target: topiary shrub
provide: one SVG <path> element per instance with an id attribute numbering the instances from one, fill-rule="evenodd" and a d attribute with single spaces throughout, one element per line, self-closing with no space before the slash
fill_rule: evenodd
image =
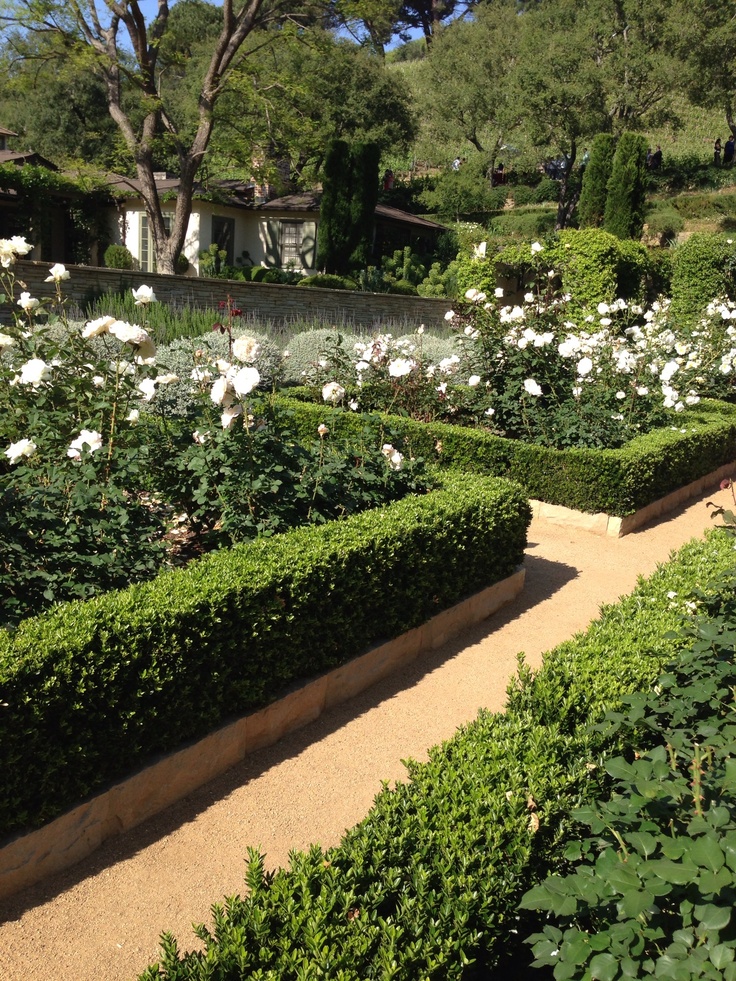
<path id="1" fill-rule="evenodd" d="M 106 249 L 104 255 L 104 263 L 107 268 L 124 269 L 133 269 L 137 268 L 137 262 L 128 248 L 123 245 L 111 244 Z"/>
<path id="2" fill-rule="evenodd" d="M 610 134 L 601 133 L 594 138 L 591 148 L 590 160 L 584 170 L 581 194 L 578 206 L 578 219 L 581 227 L 600 227 L 603 222 L 608 191 L 608 183 L 611 176 L 616 145 L 615 137 Z"/>
<path id="3" fill-rule="evenodd" d="M 352 278 L 324 273 L 304 278 L 298 281 L 297 285 L 301 287 L 307 287 L 343 290 L 353 290 L 357 289 L 357 284 Z"/>
<path id="4" fill-rule="evenodd" d="M 658 240 L 660 244 L 670 244 L 676 240 L 678 234 L 684 229 L 685 221 L 681 213 L 668 202 L 660 202 L 646 214 L 646 229 L 650 237 Z"/>
<path id="5" fill-rule="evenodd" d="M 736 246 L 723 235 L 714 233 L 696 233 L 673 249 L 671 295 L 671 313 L 673 317 L 692 318 L 699 316 L 709 302 L 718 297 L 736 295 Z"/>
<path id="6" fill-rule="evenodd" d="M 647 179 L 646 159 L 647 147 L 645 137 L 632 133 L 624 133 L 620 138 L 614 155 L 611 176 L 608 183 L 603 225 L 604 229 L 621 239 L 640 239 L 643 229 Z"/>

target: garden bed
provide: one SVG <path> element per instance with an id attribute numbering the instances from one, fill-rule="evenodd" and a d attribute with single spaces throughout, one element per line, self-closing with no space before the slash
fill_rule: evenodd
<path id="1" fill-rule="evenodd" d="M 736 453 L 736 405 L 714 400 L 706 400 L 678 415 L 679 426 L 657 430 L 633 439 L 620 450 L 583 449 L 559 450 L 502 438 L 479 429 L 442 423 L 423 423 L 403 417 L 378 414 L 368 417 L 377 428 L 384 427 L 402 436 L 408 452 L 434 462 L 470 472 L 509 477 L 522 485 L 532 500 L 596 517 L 594 527 L 606 527 L 604 533 L 622 535 L 661 513 L 732 474 Z M 357 432 L 367 424 L 365 415 L 333 409 L 292 396 L 280 400 L 292 408 L 294 425 L 307 434 L 329 415 L 331 428 Z M 620 525 L 608 519 L 624 519 Z M 589 519 L 580 518 L 582 527 Z"/>
<path id="2" fill-rule="evenodd" d="M 325 711 L 354 696 L 430 650 L 437 649 L 461 631 L 490 617 L 519 594 L 524 585 L 525 571 L 522 567 L 509 577 L 452 606 L 421 625 L 302 686 L 260 710 L 239 718 L 194 744 L 167 756 L 39 829 L 12 841 L 0 850 L 0 898 L 4 898 L 84 858 L 110 837 L 120 834 L 161 811 L 236 764 L 247 755 L 272 744 L 319 717 Z"/>
<path id="3" fill-rule="evenodd" d="M 87 601 L 66 604 L 0 635 L 0 689 L 5 706 L 0 717 L 0 758 L 7 790 L 0 804 L 1 832 L 6 835 L 43 824 L 99 788 L 135 771 L 158 753 L 167 752 L 212 731 L 231 718 L 273 702 L 291 684 L 347 662 L 373 644 L 399 636 L 470 595 L 511 575 L 522 561 L 531 511 L 519 487 L 509 482 L 448 473 L 443 489 L 326 525 L 304 528 L 217 553 L 144 583 Z"/>

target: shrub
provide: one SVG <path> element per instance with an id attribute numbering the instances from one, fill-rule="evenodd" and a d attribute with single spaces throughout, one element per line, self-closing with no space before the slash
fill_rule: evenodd
<path id="1" fill-rule="evenodd" d="M 459 979 L 486 976 L 519 944 L 529 920 L 517 910 L 522 893 L 557 863 L 569 839 L 568 811 L 592 798 L 599 785 L 590 767 L 604 752 L 619 751 L 620 741 L 591 728 L 628 693 L 650 688 L 680 642 L 666 635 L 681 622 L 681 606 L 672 603 L 671 593 L 685 597 L 710 574 L 731 565 L 730 542 L 714 538 L 692 544 L 619 603 L 607 608 L 587 632 L 551 651 L 534 677 L 525 669 L 511 690 L 506 713 L 484 713 L 441 746 L 430 751 L 427 763 L 409 762 L 409 780 L 382 790 L 364 821 L 349 831 L 336 848 L 292 854 L 288 868 L 267 873 L 262 855 L 250 850 L 246 896 L 230 898 L 214 908 L 215 930 L 196 929 L 204 949 L 182 955 L 170 933 L 163 936 L 161 962 L 144 973 L 139 981 L 200 981 L 212 974 L 247 973 L 283 978 L 313 977 L 326 972 L 347 981 L 377 977 Z"/>
<path id="2" fill-rule="evenodd" d="M 125 269 L 136 269 L 136 261 L 129 249 L 123 245 L 110 244 L 105 251 L 103 260 L 106 267 L 110 268 Z"/>
<path id="3" fill-rule="evenodd" d="M 648 235 L 659 240 L 661 244 L 672 244 L 676 239 L 678 234 L 684 229 L 685 221 L 681 213 L 669 202 L 660 202 L 646 213 L 646 224 Z"/>
<path id="4" fill-rule="evenodd" d="M 598 227 L 603 224 L 608 190 L 608 183 L 611 177 L 616 143 L 615 137 L 610 134 L 601 133 L 596 136 L 592 143 L 590 159 L 584 171 L 581 194 L 578 205 L 578 214 L 581 227 Z"/>
<path id="5" fill-rule="evenodd" d="M 603 226 L 606 230 L 621 239 L 633 238 L 638 240 L 642 235 L 647 184 L 646 155 L 647 147 L 645 138 L 639 134 L 625 133 L 619 139 L 613 159 L 611 176 L 608 182 Z"/>
<path id="6" fill-rule="evenodd" d="M 304 384 L 305 377 L 323 357 L 326 350 L 338 344 L 347 357 L 352 353 L 358 337 L 349 333 L 335 330 L 331 328 L 321 328 L 300 333 L 291 338 L 288 348 L 288 356 L 284 355 L 284 381 L 292 383 Z"/>
<path id="7" fill-rule="evenodd" d="M 351 660 L 375 643 L 397 636 L 472 593 L 512 574 L 522 560 L 530 511 L 519 488 L 509 482 L 447 474 L 444 489 L 321 526 L 312 526 L 212 554 L 180 570 L 166 572 L 150 583 L 107 594 L 89 602 L 69 604 L 21 624 L 15 632 L 0 631 L 0 684 L 6 704 L 0 717 L 0 760 L 5 782 L 0 807 L 0 834 L 43 823 L 106 782 L 127 774 L 151 757 L 213 730 L 228 717 L 271 702 L 289 684 Z"/>
<path id="8" fill-rule="evenodd" d="M 335 275 L 326 273 L 322 274 L 318 273 L 310 277 L 306 277 L 299 280 L 297 286 L 304 287 L 321 288 L 339 290 L 353 290 L 357 289 L 357 283 L 352 279 L 348 277 Z"/>
<path id="9" fill-rule="evenodd" d="M 536 208 L 527 210 L 515 209 L 497 215 L 488 222 L 488 233 L 493 236 L 529 239 L 542 238 L 554 231 L 557 213 L 555 209 Z"/>
<path id="10" fill-rule="evenodd" d="M 723 234 L 695 233 L 673 250 L 672 287 L 672 312 L 674 316 L 690 320 L 702 314 L 707 304 L 715 298 L 721 296 L 733 296 L 736 285 L 734 274 L 736 267 L 736 246 L 728 241 Z"/>

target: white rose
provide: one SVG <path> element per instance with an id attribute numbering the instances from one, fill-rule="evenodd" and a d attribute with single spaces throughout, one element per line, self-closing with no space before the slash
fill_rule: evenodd
<path id="1" fill-rule="evenodd" d="M 260 382 L 260 374 L 256 368 L 252 367 L 244 367 L 233 376 L 232 385 L 237 395 L 241 397 L 248 394 L 254 390 Z"/>
<path id="2" fill-rule="evenodd" d="M 233 340 L 233 355 L 240 361 L 250 363 L 255 362 L 260 355 L 261 347 L 258 341 L 252 336 L 244 335 Z"/>
<path id="3" fill-rule="evenodd" d="M 481 381 L 481 377 L 477 375 L 471 375 L 468 381 L 468 386 L 472 387 L 476 387 Z"/>
<path id="4" fill-rule="evenodd" d="M 110 327 L 116 322 L 115 318 L 110 316 L 105 316 L 92 321 L 88 322 L 82 330 L 82 338 L 88 338 L 101 335 L 108 332 Z"/>
<path id="5" fill-rule="evenodd" d="M 22 292 L 16 304 L 20 306 L 23 311 L 27 313 L 31 313 L 40 306 L 40 300 L 32 297 L 29 292 Z"/>
<path id="6" fill-rule="evenodd" d="M 328 382 L 322 389 L 322 397 L 324 402 L 331 402 L 334 404 L 342 400 L 345 394 L 345 390 L 338 382 Z"/>
<path id="7" fill-rule="evenodd" d="M 137 289 L 132 289 L 131 291 L 134 297 L 136 306 L 149 304 L 156 301 L 156 297 L 152 288 L 146 285 L 142 285 Z"/>
<path id="8" fill-rule="evenodd" d="M 94 453 L 102 447 L 102 435 L 98 432 L 85 429 L 82 429 L 78 437 L 72 441 L 67 451 L 67 456 L 77 460 L 81 458 L 81 454 L 85 446 L 90 454 Z"/>
<path id="9" fill-rule="evenodd" d="M 51 366 L 47 364 L 41 359 L 35 358 L 25 363 L 21 368 L 21 372 L 18 380 L 20 384 L 30 384 L 35 388 L 43 381 L 48 380 L 51 374 Z"/>
<path id="10" fill-rule="evenodd" d="M 24 457 L 29 457 L 33 455 L 37 448 L 36 443 L 29 439 L 25 438 L 10 444 L 4 452 L 10 463 L 13 464 Z"/>
<path id="11" fill-rule="evenodd" d="M 542 395 L 542 389 L 536 381 L 532 379 L 526 379 L 524 382 L 524 387 L 526 392 L 531 395 L 536 397 Z"/>
<path id="12" fill-rule="evenodd" d="M 45 282 L 55 282 L 57 283 L 63 280 L 67 280 L 71 277 L 69 271 L 65 268 L 64 264 L 56 263 L 49 269 L 50 275 L 45 280 Z"/>

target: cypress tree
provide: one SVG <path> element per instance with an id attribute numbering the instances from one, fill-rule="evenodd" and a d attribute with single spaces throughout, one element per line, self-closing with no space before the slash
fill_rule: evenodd
<path id="1" fill-rule="evenodd" d="M 578 206 L 579 227 L 600 227 L 604 219 L 608 182 L 611 176 L 616 145 L 615 136 L 605 133 L 600 133 L 594 138 L 591 148 L 590 158 L 583 175 L 581 195 Z"/>
<path id="2" fill-rule="evenodd" d="M 640 239 L 643 229 L 647 179 L 646 162 L 647 143 L 643 136 L 632 133 L 624 133 L 619 140 L 614 156 L 611 176 L 609 180 L 604 219 L 604 229 L 622 239 Z"/>
<path id="3" fill-rule="evenodd" d="M 351 157 L 349 145 L 343 140 L 335 140 L 328 146 L 323 167 L 323 189 L 321 203 L 318 236 L 317 267 L 329 273 L 344 275 L 347 270 L 347 260 L 351 251 L 350 233 L 351 221 Z"/>
<path id="4" fill-rule="evenodd" d="M 344 276 L 357 267 L 366 267 L 371 255 L 375 207 L 377 200 L 380 151 L 375 144 L 357 144 L 351 148 L 345 141 L 334 141 L 328 149 L 323 167 L 323 187 L 318 234 L 317 267 L 326 272 Z"/>
<path id="5" fill-rule="evenodd" d="M 352 169 L 351 231 L 352 247 L 349 259 L 350 268 L 363 269 L 369 264 L 372 254 L 375 208 L 378 200 L 380 151 L 377 143 L 361 143 L 353 146 L 351 151 Z"/>

